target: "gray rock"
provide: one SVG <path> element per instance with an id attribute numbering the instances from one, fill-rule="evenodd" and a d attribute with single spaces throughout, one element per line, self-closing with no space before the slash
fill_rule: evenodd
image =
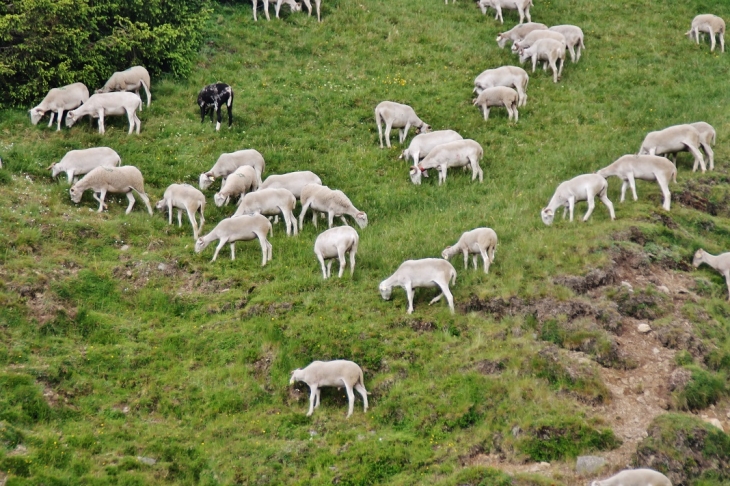
<path id="1" fill-rule="evenodd" d="M 657 287 L 657 291 L 658 290 L 666 294 L 670 294 L 670 292 L 669 288 L 663 285 L 661 285 Z"/>
<path id="2" fill-rule="evenodd" d="M 130 246 L 125 244 L 126 245 L 124 245 L 119 249 L 122 251 L 128 251 L 130 248 Z"/>
<path id="3" fill-rule="evenodd" d="M 637 326 L 638 333 L 639 332 L 645 334 L 651 332 L 652 329 L 651 328 L 648 324 L 644 323 L 642 323 Z"/>
<path id="4" fill-rule="evenodd" d="M 160 263 L 157 268 L 159 269 L 157 270 L 163 271 L 167 270 L 168 267 L 167 264 L 163 263 Z"/>
<path id="5" fill-rule="evenodd" d="M 591 474 L 596 472 L 607 463 L 604 458 L 597 456 L 578 456 L 576 463 L 576 472 L 579 474 Z"/>
<path id="6" fill-rule="evenodd" d="M 156 464 L 157 461 L 155 459 L 147 457 L 141 456 L 136 456 L 137 460 L 147 465 L 152 465 Z"/>

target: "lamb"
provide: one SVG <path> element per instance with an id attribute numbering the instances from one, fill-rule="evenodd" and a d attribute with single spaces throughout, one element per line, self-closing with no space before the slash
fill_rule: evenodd
<path id="1" fill-rule="evenodd" d="M 504 23 L 502 12 L 502 9 L 517 10 L 520 17 L 520 24 L 523 24 L 525 16 L 528 22 L 531 22 L 530 8 L 533 4 L 532 0 L 479 0 L 479 6 L 483 14 L 486 14 L 488 7 L 494 8 L 496 12 L 495 19 L 499 19 L 502 24 Z"/>
<path id="2" fill-rule="evenodd" d="M 307 416 L 311 416 L 315 408 L 320 406 L 320 387 L 345 387 L 348 397 L 349 404 L 347 418 L 353 414 L 355 396 L 352 389 L 357 390 L 364 400 L 364 413 L 368 408 L 367 392 L 365 388 L 362 369 L 355 362 L 343 360 L 324 361 L 314 361 L 304 368 L 294 370 L 290 379 L 290 385 L 298 381 L 306 382 L 310 389 L 310 405 Z"/>
<path id="3" fill-rule="evenodd" d="M 350 215 L 361 228 L 366 228 L 368 221 L 366 213 L 358 210 L 352 203 L 348 197 L 340 190 L 333 190 L 326 186 L 315 184 L 310 184 L 303 187 L 301 191 L 301 198 L 302 210 L 299 217 L 299 227 L 303 228 L 303 220 L 307 210 L 311 207 L 313 214 L 313 223 L 317 228 L 317 221 L 316 212 L 327 213 L 329 228 L 332 228 L 334 217 L 340 217 L 344 224 L 347 225 L 344 215 Z"/>
<path id="4" fill-rule="evenodd" d="M 216 248 L 211 262 L 215 261 L 221 248 L 227 243 L 230 243 L 231 253 L 231 260 L 235 260 L 235 241 L 249 241 L 258 238 L 262 251 L 262 266 L 272 259 L 272 246 L 267 238 L 267 234 L 271 234 L 272 230 L 272 225 L 266 217 L 259 214 L 254 215 L 249 215 L 233 216 L 222 220 L 218 224 L 210 233 L 203 237 L 199 237 L 195 244 L 195 253 L 201 253 L 213 240 L 220 240 Z"/>
<path id="5" fill-rule="evenodd" d="M 46 170 L 51 170 L 51 178 L 57 177 L 60 173 L 65 172 L 69 183 L 76 182 L 79 176 L 86 174 L 96 167 L 116 167 L 121 165 L 121 158 L 114 150 L 108 147 L 96 147 L 92 148 L 79 150 L 68 151 L 60 161 L 49 166 Z"/>
<path id="6" fill-rule="evenodd" d="M 488 120 L 489 113 L 491 107 L 505 107 L 508 112 L 508 119 L 511 120 L 514 116 L 514 121 L 518 122 L 518 107 L 519 95 L 517 91 L 511 88 L 502 86 L 484 89 L 472 103 L 476 106 L 481 106 L 483 112 L 484 120 Z"/>
<path id="7" fill-rule="evenodd" d="M 549 28 L 549 30 L 557 32 L 563 35 L 565 39 L 567 48 L 569 50 L 571 57 L 571 61 L 574 63 L 580 59 L 581 55 L 581 49 L 585 49 L 584 40 L 584 35 L 582 29 L 573 25 L 557 25 Z M 575 51 L 577 46 L 577 52 Z"/>
<path id="8" fill-rule="evenodd" d="M 376 106 L 375 111 L 375 120 L 378 127 L 380 146 L 383 149 L 383 139 L 382 124 L 385 123 L 385 138 L 388 149 L 391 147 L 390 140 L 390 134 L 391 128 L 399 128 L 399 143 L 404 143 L 411 126 L 415 127 L 417 133 L 427 133 L 431 131 L 431 127 L 421 120 L 410 106 L 390 101 L 383 101 Z"/>
<path id="9" fill-rule="evenodd" d="M 516 66 L 503 66 L 498 68 L 486 70 L 477 76 L 474 82 L 475 87 L 474 92 L 478 95 L 482 93 L 485 89 L 500 86 L 514 88 L 518 94 L 518 106 L 525 106 L 527 99 L 526 91 L 529 80 L 529 76 L 525 70 Z"/>
<path id="10" fill-rule="evenodd" d="M 483 227 L 464 232 L 456 244 L 452 246 L 447 246 L 442 253 L 442 258 L 448 260 L 455 255 L 459 253 L 463 253 L 465 269 L 468 269 L 468 255 L 473 254 L 473 267 L 477 270 L 477 261 L 478 255 L 481 255 L 484 263 L 484 273 L 488 274 L 490 265 L 494 260 L 494 254 L 498 241 L 496 232 L 490 228 Z"/>
<path id="11" fill-rule="evenodd" d="M 552 69 L 554 82 L 557 83 L 560 76 L 561 76 L 565 61 L 565 43 L 552 39 L 540 39 L 530 47 L 522 50 L 520 57 L 520 62 L 524 63 L 528 58 L 532 58 L 532 70 L 534 73 L 538 59 L 547 61 Z M 556 66 L 557 61 L 561 61 L 559 70 Z"/>
<path id="12" fill-rule="evenodd" d="M 649 154 L 650 155 L 660 155 L 674 153 L 682 151 L 690 151 L 693 155 L 695 159 L 692 172 L 696 171 L 699 164 L 703 173 L 706 171 L 705 162 L 701 152 L 698 147 L 702 145 L 700 134 L 696 128 L 691 125 L 685 124 L 668 127 L 662 130 L 650 132 L 643 141 L 639 151 L 639 155 Z"/>
<path id="13" fill-rule="evenodd" d="M 74 110 L 68 112 L 66 116 L 66 125 L 69 127 L 73 126 L 79 119 L 86 115 L 99 119 L 99 134 L 105 134 L 104 119 L 106 115 L 127 115 L 129 123 L 129 129 L 128 134 L 131 134 L 136 125 L 136 133 L 140 134 L 141 122 L 137 116 L 136 111 L 140 109 L 142 102 L 139 96 L 130 92 L 111 92 L 109 93 L 101 93 L 92 95 L 84 104 Z"/>
<path id="14" fill-rule="evenodd" d="M 275 6 L 276 13 L 276 17 L 279 18 L 279 15 L 278 15 L 281 3 L 287 3 L 291 8 L 292 12 L 296 12 L 301 11 L 301 4 L 292 0 L 280 0 Z M 270 20 L 269 14 L 268 10 L 269 0 L 263 0 L 264 11 L 266 19 Z M 253 0 L 253 16 L 255 21 L 257 21 L 257 0 Z"/>
<path id="15" fill-rule="evenodd" d="M 232 118 L 233 91 L 230 86 L 224 83 L 220 82 L 208 85 L 201 89 L 197 98 L 197 103 L 200 108 L 201 118 L 201 123 L 203 123 L 206 113 L 210 113 L 211 122 L 213 119 L 213 112 L 215 111 L 217 115 L 216 131 L 219 131 L 221 124 L 221 109 L 224 104 L 227 108 L 228 118 L 228 127 L 230 128 L 232 124 Z M 254 3 L 254 13 L 255 11 L 255 1 Z"/>
<path id="16" fill-rule="evenodd" d="M 215 194 L 214 199 L 216 206 L 220 207 L 228 203 L 232 197 L 241 199 L 248 191 L 255 191 L 259 188 L 257 174 L 254 168 L 247 165 L 243 165 L 238 168 L 228 177 L 218 193 Z"/>
<path id="17" fill-rule="evenodd" d="M 320 263 L 322 270 L 324 279 L 331 277 L 331 266 L 334 258 L 339 258 L 339 271 L 338 278 L 342 277 L 346 265 L 345 254 L 349 252 L 350 262 L 351 278 L 354 274 L 355 264 L 355 258 L 357 253 L 359 241 L 359 236 L 356 230 L 348 226 L 342 226 L 329 229 L 320 234 L 316 239 L 314 246 L 314 252 Z M 325 266 L 325 260 L 329 260 L 326 267 Z"/>
<path id="18" fill-rule="evenodd" d="M 695 268 L 699 267 L 703 262 L 722 274 L 725 278 L 728 289 L 728 300 L 730 300 L 730 251 L 716 256 L 708 253 L 702 249 L 698 249 L 694 256 L 692 264 Z"/>
<path id="19" fill-rule="evenodd" d="M 438 301 L 445 295 L 452 315 L 454 311 L 453 297 L 449 288 L 449 283 L 455 284 L 457 274 L 451 263 L 443 259 L 431 258 L 416 260 L 408 260 L 402 263 L 393 275 L 380 283 L 379 288 L 381 296 L 385 301 L 390 299 L 393 287 L 402 287 L 406 293 L 408 301 L 408 314 L 413 314 L 413 307 L 414 287 L 439 287 L 441 291 L 439 295 L 430 301 L 429 306 Z"/>
<path id="20" fill-rule="evenodd" d="M 321 22 L 320 10 L 321 8 L 321 0 L 314 0 L 316 5 L 316 9 L 318 22 Z M 308 10 L 310 17 L 312 14 L 312 9 L 311 0 L 304 0 L 304 3 Z"/>
<path id="21" fill-rule="evenodd" d="M 724 52 L 724 35 L 726 28 L 725 22 L 721 17 L 710 14 L 702 14 L 695 16 L 692 22 L 691 29 L 684 34 L 689 37 L 690 40 L 695 39 L 697 44 L 699 45 L 700 33 L 708 33 L 710 38 L 711 46 L 711 52 L 713 52 L 716 45 L 715 38 L 716 34 L 718 36 L 721 48 L 721 52 Z"/>
<path id="22" fill-rule="evenodd" d="M 117 91 L 134 91 L 139 97 L 140 91 L 140 87 L 144 88 L 147 100 L 147 106 L 149 107 L 151 99 L 150 88 L 150 76 L 147 70 L 141 66 L 134 66 L 124 71 L 119 71 L 112 74 L 112 75 L 102 88 L 97 90 L 96 93 L 105 93 Z"/>
<path id="23" fill-rule="evenodd" d="M 563 217 L 564 219 L 569 208 L 571 222 L 573 221 L 574 207 L 576 202 L 581 201 L 588 201 L 588 210 L 583 218 L 584 223 L 589 218 L 593 211 L 595 206 L 594 199 L 596 194 L 608 209 L 612 220 L 616 220 L 613 206 L 607 195 L 608 184 L 606 180 L 603 176 L 596 174 L 584 174 L 576 177 L 568 181 L 562 182 L 557 188 L 547 207 L 544 208 L 541 213 L 542 220 L 545 225 L 551 225 L 553 221 L 556 209 L 564 207 Z"/>
<path id="24" fill-rule="evenodd" d="M 663 157 L 648 155 L 631 155 L 622 156 L 610 165 L 595 172 L 605 178 L 615 176 L 623 180 L 620 202 L 624 202 L 627 185 L 631 187 L 634 200 L 638 199 L 636 192 L 635 179 L 656 181 L 660 187 L 663 195 L 663 208 L 669 212 L 671 196 L 668 186 L 670 181 L 676 182 L 676 168 L 672 162 Z"/>
<path id="25" fill-rule="evenodd" d="M 78 107 L 84 103 L 89 99 L 89 93 L 88 89 L 84 84 L 79 82 L 58 88 L 52 88 L 38 106 L 29 110 L 32 124 L 36 126 L 46 112 L 51 112 L 48 128 L 52 126 L 55 114 L 57 122 L 57 131 L 61 131 L 61 122 L 64 111 L 72 110 Z"/>
<path id="26" fill-rule="evenodd" d="M 632 470 L 624 470 L 605 480 L 592 482 L 590 486 L 672 486 L 671 481 L 662 473 L 649 469 L 634 469 Z"/>
<path id="27" fill-rule="evenodd" d="M 182 211 L 186 211 L 192 226 L 194 239 L 197 240 L 205 222 L 204 213 L 206 202 L 204 194 L 189 184 L 171 184 L 165 191 L 162 199 L 156 205 L 156 209 L 162 211 L 167 210 L 168 214 L 168 223 L 172 225 L 172 218 L 173 208 L 177 208 L 178 220 L 178 226 L 181 227 Z M 198 225 L 196 221 L 196 213 L 200 211 L 200 224 Z"/>
<path id="28" fill-rule="evenodd" d="M 429 154 L 432 149 L 438 145 L 445 143 L 464 139 L 461 135 L 455 131 L 451 130 L 440 130 L 438 131 L 416 135 L 412 140 L 408 148 L 404 150 L 399 158 L 408 161 L 411 157 L 416 165 L 421 159 Z"/>
<path id="29" fill-rule="evenodd" d="M 457 167 L 470 166 L 472 170 L 472 182 L 479 176 L 479 181 L 483 182 L 483 172 L 479 164 L 483 154 L 483 150 L 480 144 L 471 139 L 465 139 L 438 145 L 417 165 L 412 166 L 410 170 L 410 177 L 412 182 L 417 185 L 421 185 L 421 175 L 427 176 L 426 170 L 436 168 L 439 173 L 439 185 L 443 184 L 446 180 L 447 170 L 450 167 Z"/>
<path id="30" fill-rule="evenodd" d="M 246 165 L 253 167 L 257 175 L 257 182 L 260 187 L 262 181 L 261 176 L 265 170 L 265 161 L 261 153 L 254 149 L 247 149 L 229 153 L 225 153 L 221 154 L 212 168 L 199 176 L 199 186 L 201 190 L 205 190 L 210 187 L 217 177 L 222 177 L 221 187 L 224 185 L 227 177 L 240 167 Z"/>
<path id="31" fill-rule="evenodd" d="M 508 31 L 499 34 L 496 39 L 499 47 L 503 49 L 507 42 L 511 40 L 513 44 L 518 41 L 522 40 L 526 35 L 535 30 L 548 30 L 546 24 L 529 22 L 523 24 L 519 24 Z"/>
<path id="32" fill-rule="evenodd" d="M 249 193 L 242 197 L 241 201 L 234 215 L 255 214 L 262 214 L 266 216 L 277 215 L 281 213 L 285 222 L 287 235 L 290 236 L 293 228 L 293 234 L 297 236 L 298 232 L 296 218 L 293 213 L 296 203 L 296 198 L 289 190 L 281 188 L 268 188 Z"/>
<path id="33" fill-rule="evenodd" d="M 132 191 L 137 192 L 147 206 L 149 214 L 153 214 L 149 199 L 144 190 L 144 182 L 143 177 L 139 169 L 133 166 L 124 166 L 120 167 L 97 167 L 92 170 L 76 183 L 69 190 L 72 201 L 78 204 L 81 200 L 84 191 L 91 189 L 94 197 L 100 204 L 98 211 L 99 213 L 108 206 L 104 203 L 106 192 L 126 194 L 129 202 L 125 214 L 129 214 L 135 204 L 135 200 Z"/>
<path id="34" fill-rule="evenodd" d="M 561 42 L 566 43 L 566 39 L 562 33 L 551 30 L 534 30 L 528 34 L 521 40 L 514 43 L 513 44 L 511 49 L 513 53 L 517 53 L 521 54 L 523 50 L 532 46 L 540 39 L 552 39 Z"/>
<path id="35" fill-rule="evenodd" d="M 322 181 L 317 175 L 310 171 L 297 171 L 284 174 L 272 175 L 266 178 L 259 187 L 259 190 L 271 188 L 283 188 L 289 190 L 297 199 L 301 199 L 302 189 L 308 184 L 322 185 Z"/>

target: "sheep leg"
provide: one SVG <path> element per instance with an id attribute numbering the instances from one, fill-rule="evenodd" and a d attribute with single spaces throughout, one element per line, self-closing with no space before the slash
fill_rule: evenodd
<path id="1" fill-rule="evenodd" d="M 534 54 L 532 57 L 532 72 L 534 73 L 536 68 L 537 62 L 537 54 Z"/>
<path id="2" fill-rule="evenodd" d="M 468 270 L 468 251 L 466 248 L 462 251 L 464 260 L 464 266 L 465 270 Z"/>
<path id="3" fill-rule="evenodd" d="M 568 200 L 568 205 L 570 217 L 570 221 L 572 224 L 574 215 L 575 198 L 574 196 L 570 196 Z"/>
<path id="4" fill-rule="evenodd" d="M 287 236 L 291 236 L 291 221 L 289 213 L 285 210 L 280 207 L 278 209 L 280 210 L 285 223 Z"/>
<path id="5" fill-rule="evenodd" d="M 438 295 L 429 302 L 429 305 L 431 305 L 439 301 L 444 296 L 443 292 L 440 292 Z"/>
<path id="6" fill-rule="evenodd" d="M 178 227 L 181 227 L 182 211 L 182 210 L 178 208 L 177 210 L 178 222 Z"/>
<path id="7" fill-rule="evenodd" d="M 482 105 L 484 119 L 485 121 L 488 120 L 490 110 L 486 103 Z"/>
<path id="8" fill-rule="evenodd" d="M 321 403 L 321 388 L 318 388 L 316 392 L 316 397 L 315 408 L 319 408 L 319 407 Z"/>
<path id="9" fill-rule="evenodd" d="M 559 73 L 558 75 L 558 69 L 556 66 L 556 62 L 554 59 L 550 59 L 549 63 L 551 68 L 553 72 L 553 76 L 554 84 L 558 82 Z"/>
<path id="10" fill-rule="evenodd" d="M 437 171 L 438 173 L 439 182 L 439 186 L 445 183 L 447 172 L 447 166 L 448 165 L 444 164 L 439 167 Z"/>
<path id="11" fill-rule="evenodd" d="M 570 44 L 567 45 L 570 54 L 572 63 L 575 63 L 576 61 L 575 57 L 576 55 L 574 47 L 574 45 Z"/>
<path id="12" fill-rule="evenodd" d="M 448 281 L 443 283 L 436 282 L 441 289 L 442 293 L 438 298 L 433 300 L 432 303 L 441 298 L 441 296 L 445 296 L 448 303 L 451 314 L 454 314 L 455 311 L 454 306 L 453 296 L 450 290 L 448 285 Z"/>
<path id="13" fill-rule="evenodd" d="M 635 179 L 633 173 L 629 173 L 627 174 L 628 182 L 631 188 L 634 201 L 638 201 L 638 197 L 636 192 L 636 188 Z"/>
<path id="14" fill-rule="evenodd" d="M 191 223 L 193 230 L 194 234 L 194 238 L 197 240 L 198 235 L 199 231 L 197 223 L 195 216 L 195 211 L 191 211 L 191 208 L 186 208 L 188 217 Z M 182 211 L 178 209 L 178 217 L 179 227 L 181 227 L 181 215 Z"/>
<path id="15" fill-rule="evenodd" d="M 323 275 L 323 279 L 327 279 L 328 278 L 327 274 L 324 260 L 323 256 L 321 252 L 317 252 L 316 255 L 319 262 L 320 263 Z"/>
<path id="16" fill-rule="evenodd" d="M 376 111 L 375 119 L 376 117 L 376 122 L 378 129 L 379 140 L 381 150 L 383 147 L 383 140 L 382 121 L 378 113 Z"/>
<path id="17" fill-rule="evenodd" d="M 211 262 L 213 262 L 216 260 L 220 250 L 226 244 L 228 240 L 224 237 L 225 238 L 221 238 L 219 243 L 217 246 L 212 259 Z"/>
<path id="18" fill-rule="evenodd" d="M 309 0 L 304 0 L 304 3 L 308 10 L 308 15 L 311 16 L 312 14 L 312 8 L 311 1 Z"/>
<path id="19" fill-rule="evenodd" d="M 588 209 L 586 213 L 583 218 L 583 222 L 587 221 L 590 216 L 592 213 L 595 207 L 595 195 L 589 190 L 587 193 L 587 197 Z"/>
<path id="20" fill-rule="evenodd" d="M 401 135 L 401 138 L 400 143 L 403 144 L 407 138 L 410 127 L 411 126 L 410 123 L 407 123 L 405 127 L 400 131 Z"/>
<path id="21" fill-rule="evenodd" d="M 230 244 L 231 256 L 231 260 L 234 261 L 235 259 L 235 242 L 231 242 Z"/>
<path id="22" fill-rule="evenodd" d="M 339 269 L 338 278 L 342 278 L 342 277 L 346 263 L 345 254 L 346 252 L 344 247 L 343 247 L 338 248 Z"/>
<path id="23" fill-rule="evenodd" d="M 345 226 L 349 226 L 348 222 L 347 221 L 344 216 L 345 215 L 341 215 L 340 218 L 343 223 Z"/>
<path id="24" fill-rule="evenodd" d="M 67 171 L 67 175 L 68 183 L 71 184 L 73 180 L 74 169 L 69 169 L 71 170 Z"/>
<path id="25" fill-rule="evenodd" d="M 132 114 L 133 123 L 136 127 L 136 134 L 138 134 L 139 135 L 141 127 L 141 122 L 136 113 L 136 111 L 133 111 Z M 132 127 L 130 124 L 130 129 L 129 133 L 130 135 L 132 131 Z M 140 104 L 140 108 L 142 106 L 141 102 Z"/>
<path id="26" fill-rule="evenodd" d="M 276 18 L 279 18 L 279 13 L 282 2 L 282 0 L 277 0 L 276 4 L 275 5 L 275 14 Z"/>
<path id="27" fill-rule="evenodd" d="M 356 260 L 356 253 L 357 249 L 354 245 L 349 251 L 350 267 L 351 279 L 354 275 L 354 272 Z"/>
<path id="28" fill-rule="evenodd" d="M 311 201 L 307 201 L 302 203 L 302 210 L 299 216 L 299 228 L 302 229 L 303 227 L 303 220 L 310 205 L 311 205 Z M 316 228 L 316 218 L 314 222 Z"/>
<path id="29" fill-rule="evenodd" d="M 106 193 L 106 189 L 102 189 L 99 193 L 100 194 L 99 198 L 94 191 L 93 196 L 100 204 L 100 206 L 97 212 L 102 212 L 102 210 L 107 208 L 107 206 L 104 201 Z"/>
<path id="30" fill-rule="evenodd" d="M 473 268 L 476 270 L 478 267 L 477 261 L 478 257 L 477 253 L 472 255 L 472 260 Z"/>
<path id="31" fill-rule="evenodd" d="M 690 152 L 692 153 L 695 158 L 693 168 L 693 172 L 697 171 L 698 162 L 701 168 L 702 173 L 706 172 L 706 168 L 704 158 L 698 148 L 690 144 L 685 142 L 685 145 Z"/>
<path id="32" fill-rule="evenodd" d="M 484 266 L 484 270 L 485 274 L 488 274 L 491 262 L 488 253 L 486 249 L 481 249 L 481 255 L 483 260 Z"/>
<path id="33" fill-rule="evenodd" d="M 327 267 L 327 276 L 328 278 L 331 277 L 331 268 L 333 260 L 330 259 L 328 262 Z"/>
<path id="34" fill-rule="evenodd" d="M 612 220 L 615 220 L 615 214 L 613 205 L 607 196 L 606 190 L 603 191 L 603 192 L 599 194 L 599 198 L 601 201 L 609 210 L 610 215 Z"/>
<path id="35" fill-rule="evenodd" d="M 661 176 L 656 178 L 659 185 L 663 195 L 663 208 L 668 211 L 670 210 L 671 198 L 671 194 L 668 188 L 669 181 Z"/>
<path id="36" fill-rule="evenodd" d="M 105 134 L 104 119 L 104 112 L 101 108 L 98 112 L 98 124 L 99 128 L 98 129 L 100 134 Z"/>
<path id="37" fill-rule="evenodd" d="M 264 234 L 257 234 L 261 246 L 262 252 L 262 266 L 265 266 L 268 260 L 271 260 L 270 251 L 271 253 L 271 245 L 266 238 L 265 232 Z"/>
<path id="38" fill-rule="evenodd" d="M 355 383 L 354 389 L 359 392 L 363 399 L 364 403 L 364 412 L 366 412 L 368 408 L 367 392 L 365 388 L 361 383 L 357 383 L 356 385 Z"/>
<path id="39" fill-rule="evenodd" d="M 701 143 L 701 146 L 707 157 L 709 161 L 709 170 L 713 170 L 714 168 L 714 153 L 712 149 L 709 144 Z"/>
<path id="40" fill-rule="evenodd" d="M 307 416 L 311 416 L 315 407 L 315 402 L 317 398 L 317 395 L 318 389 L 317 385 L 310 385 L 310 405 L 309 410 L 307 414 Z"/>
<path id="41" fill-rule="evenodd" d="M 407 313 L 412 315 L 413 311 L 413 303 L 414 291 L 412 287 L 410 282 L 409 282 L 404 285 L 404 288 L 406 292 L 408 303 L 408 308 Z"/>
<path id="42" fill-rule="evenodd" d="M 525 15 L 526 17 L 528 22 L 531 22 L 531 17 L 529 9 L 531 9 L 530 8 L 529 4 L 525 10 L 524 9 Z M 521 21 L 520 23 L 522 23 Z"/>
<path id="43" fill-rule="evenodd" d="M 321 0 L 315 0 L 316 5 L 318 22 L 321 22 Z"/>
<path id="44" fill-rule="evenodd" d="M 519 25 L 520 24 L 524 23 L 524 15 L 525 13 L 523 9 L 524 8 L 518 7 L 518 11 L 520 19 Z"/>
<path id="45" fill-rule="evenodd" d="M 348 398 L 348 413 L 346 418 L 348 418 L 352 415 L 354 407 L 354 402 L 355 398 L 352 387 L 346 382 L 344 382 Z"/>
<path id="46" fill-rule="evenodd" d="M 58 110 L 57 117 L 57 131 L 60 131 L 61 129 L 61 122 L 63 114 L 63 108 L 59 108 Z M 53 119 L 53 116 L 51 116 L 51 119 Z"/>
<path id="47" fill-rule="evenodd" d="M 568 212 L 568 207 L 570 206 L 566 204 L 566 205 L 563 206 L 563 215 L 562 219 L 565 220 L 567 216 Z M 572 219 L 571 220 L 572 222 Z"/>
<path id="48" fill-rule="evenodd" d="M 48 126 L 49 129 L 52 126 L 54 118 L 55 113 L 51 110 L 50 113 L 50 118 Z M 60 127 L 60 122 L 59 125 Z"/>
<path id="49" fill-rule="evenodd" d="M 709 34 L 711 43 L 711 52 L 715 52 L 714 51 L 716 45 L 715 36 L 715 34 L 710 26 L 709 30 Z"/>
<path id="50" fill-rule="evenodd" d="M 724 278 L 725 276 L 726 283 L 728 290 L 728 300 L 730 300 L 730 271 L 726 271 L 725 273 L 724 271 Z"/>
<path id="51" fill-rule="evenodd" d="M 699 45 L 699 27 L 696 27 L 693 32 L 694 32 L 694 36 L 696 41 L 696 44 Z"/>
<path id="52" fill-rule="evenodd" d="M 267 21 L 270 21 L 270 18 L 268 10 L 269 1 L 267 0 L 263 0 L 265 15 Z"/>
<path id="53" fill-rule="evenodd" d="M 334 212 L 330 210 L 328 210 L 328 228 L 332 228 L 333 223 L 334 219 Z"/>
<path id="54" fill-rule="evenodd" d="M 125 214 L 129 214 L 131 211 L 135 203 L 135 199 L 133 194 L 132 191 L 126 193 L 129 203 L 127 208 L 125 212 Z"/>
<path id="55" fill-rule="evenodd" d="M 500 5 L 496 5 L 495 10 L 496 8 L 497 15 L 496 19 L 497 17 L 500 21 L 502 25 L 504 23 L 501 6 Z"/>
<path id="56" fill-rule="evenodd" d="M 721 48 L 721 52 L 725 53 L 725 51 L 724 32 L 720 32 L 719 35 L 719 39 Z"/>
<path id="57" fill-rule="evenodd" d="M 620 202 L 623 203 L 625 199 L 625 196 L 626 190 L 628 186 L 629 185 L 628 180 L 624 180 L 622 184 Z"/>
<path id="58" fill-rule="evenodd" d="M 392 121 L 388 120 L 390 121 L 386 121 L 385 136 L 386 144 L 388 148 L 391 148 L 390 138 L 390 134 L 392 126 Z M 382 147 L 382 140 L 381 142 L 381 149 Z"/>
<path id="59" fill-rule="evenodd" d="M 205 221 L 203 211 L 204 213 L 204 208 L 202 205 L 199 207 L 200 217 L 200 222 L 197 228 L 197 231 L 198 235 L 201 231 L 202 232 Z M 195 212 L 193 212 L 194 218 L 195 216 Z M 196 238 L 197 240 L 197 235 Z"/>
<path id="60" fill-rule="evenodd" d="M 222 117 L 221 114 L 221 110 L 222 106 L 216 102 L 215 104 L 216 112 L 216 131 L 219 131 L 221 124 Z"/>

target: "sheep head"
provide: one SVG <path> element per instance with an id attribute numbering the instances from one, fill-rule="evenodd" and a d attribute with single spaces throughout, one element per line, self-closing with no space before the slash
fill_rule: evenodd
<path id="1" fill-rule="evenodd" d="M 211 186 L 215 179 L 213 176 L 207 173 L 201 173 L 199 177 L 199 186 L 201 190 L 204 190 Z"/>
<path id="2" fill-rule="evenodd" d="M 31 121 L 33 125 L 37 125 L 38 123 L 45 113 L 43 110 L 36 108 L 29 110 Z"/>
<path id="3" fill-rule="evenodd" d="M 156 209 L 164 212 L 167 207 L 167 200 L 164 198 L 163 198 L 156 203 L 155 207 Z"/>
<path id="4" fill-rule="evenodd" d="M 411 167 L 409 172 L 410 178 L 413 184 L 418 185 L 422 184 L 421 183 L 421 171 L 419 167 L 415 165 Z"/>
<path id="5" fill-rule="evenodd" d="M 79 203 L 80 201 L 84 191 L 79 189 L 74 184 L 69 190 L 70 195 L 71 199 L 74 203 Z"/>
<path id="6" fill-rule="evenodd" d="M 356 216 L 354 217 L 356 222 L 361 228 L 365 228 L 367 226 L 368 222 L 367 214 L 364 212 L 360 211 L 354 215 Z"/>
<path id="7" fill-rule="evenodd" d="M 379 291 L 381 295 L 381 297 L 385 300 L 390 300 L 392 291 L 392 287 L 386 284 L 387 281 L 384 281 L 380 283 L 379 287 Z"/>
<path id="8" fill-rule="evenodd" d="M 216 206 L 220 207 L 224 205 L 228 202 L 229 197 L 223 195 L 219 192 L 214 195 L 214 202 Z"/>
<path id="9" fill-rule="evenodd" d="M 416 130 L 417 133 L 428 133 L 432 131 L 432 127 L 431 126 L 424 123 L 419 127 Z"/>
<path id="10" fill-rule="evenodd" d="M 441 255 L 443 259 L 448 260 L 457 252 L 452 251 L 453 246 L 448 246 L 443 250 Z"/>
<path id="11" fill-rule="evenodd" d="M 195 253 L 199 253 L 203 251 L 208 245 L 209 243 L 205 241 L 203 237 L 201 237 L 196 240 L 195 246 L 195 250 L 194 248 Z"/>
<path id="12" fill-rule="evenodd" d="M 554 219 L 554 215 L 555 215 L 553 210 L 549 208 L 544 208 L 541 213 L 542 220 L 544 224 L 548 226 L 552 224 Z"/>
<path id="13" fill-rule="evenodd" d="M 502 35 L 503 34 L 499 34 L 496 39 L 499 48 L 503 49 L 505 46 L 508 39 L 507 37 Z"/>
<path id="14" fill-rule="evenodd" d="M 75 110 L 73 110 L 66 113 L 66 125 L 67 127 L 71 127 L 76 123 L 77 119 L 76 115 Z"/>
<path id="15" fill-rule="evenodd" d="M 298 381 L 302 381 L 302 370 L 300 369 L 296 369 L 291 372 L 291 377 L 289 383 L 290 385 L 293 384 Z"/>
<path id="16" fill-rule="evenodd" d="M 698 249 L 695 253 L 693 258 L 692 265 L 696 268 L 700 266 L 704 261 L 704 259 L 705 253 L 703 249 Z"/>

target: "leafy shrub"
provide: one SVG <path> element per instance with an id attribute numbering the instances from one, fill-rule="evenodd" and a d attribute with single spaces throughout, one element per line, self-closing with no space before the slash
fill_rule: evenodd
<path id="1" fill-rule="evenodd" d="M 680 405 L 691 410 L 698 410 L 706 408 L 715 403 L 722 397 L 728 395 L 728 389 L 724 375 L 704 370 L 697 367 L 688 367 L 692 372 L 692 377 L 685 387 L 679 394 L 679 401 Z"/>
<path id="2" fill-rule="evenodd" d="M 39 388 L 31 377 L 23 374 L 6 373 L 0 375 L 0 420 L 5 420 L 14 424 L 30 424 L 51 419 L 52 412 L 45 400 Z"/>
<path id="3" fill-rule="evenodd" d="M 553 421 L 544 420 L 530 427 L 526 438 L 520 441 L 518 447 L 521 452 L 527 455 L 534 461 L 550 461 L 576 457 L 585 452 L 590 451 L 614 449 L 620 445 L 620 440 L 615 437 L 612 430 L 608 429 L 598 430 L 585 423 L 573 420 L 565 420 L 557 419 Z"/>

